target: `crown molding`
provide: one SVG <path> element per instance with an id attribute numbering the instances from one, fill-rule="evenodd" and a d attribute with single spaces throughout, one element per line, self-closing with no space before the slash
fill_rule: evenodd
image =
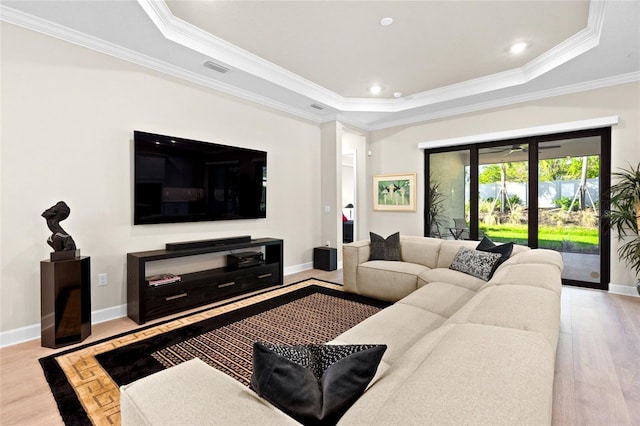
<path id="1" fill-rule="evenodd" d="M 526 81 L 529 81 L 540 76 L 598 46 L 604 22 L 605 8 L 605 0 L 592 0 L 590 3 L 587 27 L 531 61 L 523 67 L 523 72 L 526 77 Z"/>
<path id="2" fill-rule="evenodd" d="M 338 120 L 367 131 L 371 131 L 428 121 L 551 97 L 632 82 L 640 80 L 640 72 L 636 72 L 517 96 L 472 104 L 395 120 L 382 119 L 376 122 L 361 121 L 350 117 L 350 112 L 373 112 L 392 113 L 405 111 L 520 84 L 565 62 L 597 45 L 604 21 L 605 1 L 591 0 L 588 27 L 521 68 L 503 72 L 397 99 L 355 98 L 344 98 L 294 74 L 220 39 L 215 38 L 213 45 L 211 35 L 173 16 L 164 1 L 137 0 L 158 28 L 163 28 L 177 40 L 190 42 L 195 39 L 200 47 L 212 49 L 212 45 L 225 51 L 225 55 L 207 55 L 233 68 L 249 64 L 265 72 L 264 77 L 284 75 L 288 82 L 279 81 L 284 88 L 309 97 L 314 101 L 333 108 L 338 111 L 321 115 L 292 106 L 181 68 L 123 47 L 6 6 L 0 2 L 0 19 L 7 22 L 32 30 L 200 85 L 319 124 Z M 234 61 L 240 53 L 240 60 Z"/>
<path id="3" fill-rule="evenodd" d="M 590 1 L 589 15 L 587 27 L 526 64 L 522 67 L 482 77 L 427 91 L 396 100 L 387 100 L 395 103 L 396 109 L 387 105 L 386 108 L 372 109 L 371 111 L 397 112 L 407 109 L 416 108 L 493 91 L 524 84 L 571 60 L 597 46 L 599 43 L 604 21 L 605 1 Z M 404 101 L 404 105 L 398 106 Z"/>
<path id="4" fill-rule="evenodd" d="M 431 121 L 439 119 L 498 108 L 526 102 L 566 95 L 640 81 L 640 71 L 616 76 L 574 84 L 556 88 L 506 98 L 466 105 L 462 107 L 447 109 L 432 113 L 418 114 L 403 119 L 386 121 L 367 126 L 365 130 L 373 131 Z"/>
<path id="5" fill-rule="evenodd" d="M 6 6 L 0 2 L 0 19 L 9 23 L 50 36 L 120 59 L 166 74 L 237 97 L 241 99 L 256 103 L 317 123 L 322 122 L 318 115 L 291 106 L 237 87 L 209 78 L 126 48 L 49 21 Z"/>
<path id="6" fill-rule="evenodd" d="M 419 93 L 397 99 L 361 98 L 346 98 L 215 36 L 174 16 L 163 0 L 138 0 L 138 2 L 162 34 L 168 39 L 233 67 L 281 86 L 343 112 L 399 112 L 523 84 L 573 59 L 598 45 L 604 21 L 605 0 L 594 0 L 590 2 L 588 22 L 586 28 L 539 56 L 522 67 Z"/>
<path id="7" fill-rule="evenodd" d="M 290 90 L 333 108 L 337 107 L 345 100 L 341 96 L 296 74 L 209 33 L 173 15 L 164 0 L 137 0 L 139 4 L 165 38 L 230 66 Z"/>

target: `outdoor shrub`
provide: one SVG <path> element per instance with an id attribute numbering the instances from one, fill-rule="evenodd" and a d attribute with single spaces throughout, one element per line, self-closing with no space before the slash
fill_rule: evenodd
<path id="1" fill-rule="evenodd" d="M 564 210 L 557 210 L 559 211 L 555 211 L 550 214 L 550 222 L 554 223 L 559 227 L 563 227 L 569 220 L 568 212 Z"/>
<path id="2" fill-rule="evenodd" d="M 595 228 L 598 223 L 598 218 L 596 214 L 593 209 L 589 208 L 579 212 L 579 222 L 580 226 L 590 228 Z"/>
<path id="3" fill-rule="evenodd" d="M 566 196 L 561 197 L 561 198 L 554 200 L 554 204 L 559 207 L 566 211 L 568 211 L 571 204 L 573 200 L 574 199 Z M 578 209 L 577 201 L 573 206 L 572 210 L 575 211 Z"/>
<path id="4" fill-rule="evenodd" d="M 520 224 L 523 222 L 525 210 L 524 206 L 517 204 L 513 204 L 508 218 L 508 223 L 513 224 Z"/>
<path id="5" fill-rule="evenodd" d="M 482 213 L 489 213 L 491 210 L 491 208 L 493 200 L 490 201 L 489 199 L 485 200 L 481 200 L 479 203 L 479 212 Z"/>

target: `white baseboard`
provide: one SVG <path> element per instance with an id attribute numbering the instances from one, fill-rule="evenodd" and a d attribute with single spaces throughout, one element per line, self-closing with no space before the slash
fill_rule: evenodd
<path id="1" fill-rule="evenodd" d="M 39 339 L 41 334 L 40 323 L 1 332 L 0 333 L 0 348 L 17 344 L 32 340 Z M 121 318 L 127 315 L 127 304 L 120 305 L 95 311 L 91 314 L 92 325 L 97 324 L 115 319 Z M 283 275 L 289 275 L 308 270 L 313 268 L 313 262 L 302 264 L 284 268 Z"/>
<path id="2" fill-rule="evenodd" d="M 40 324 L 36 324 L 28 326 L 10 330 L 0 333 L 0 348 L 13 345 L 40 338 Z"/>
<path id="3" fill-rule="evenodd" d="M 124 305 L 120 305 L 92 312 L 92 324 L 97 324 L 119 318 L 123 317 L 127 315 L 127 304 L 122 304 Z"/>
<path id="4" fill-rule="evenodd" d="M 609 293 L 616 294 L 625 295 L 629 296 L 640 297 L 637 290 L 635 286 L 626 285 L 622 285 L 610 283 L 609 286 Z"/>
<path id="5" fill-rule="evenodd" d="M 313 269 L 313 264 L 314 263 L 311 262 L 302 264 L 293 267 L 289 267 L 284 269 L 284 276 L 289 275 Z M 338 260 L 337 265 L 337 269 L 342 269 L 343 267 L 343 262 Z"/>
<path id="6" fill-rule="evenodd" d="M 28 326 L 6 331 L 0 333 L 0 348 L 38 339 L 41 337 L 41 326 L 39 323 Z M 122 304 L 114 307 L 93 311 L 91 315 L 91 321 L 92 325 L 97 324 L 126 316 L 126 304 Z"/>
<path id="7" fill-rule="evenodd" d="M 313 265 L 312 261 L 307 263 L 301 264 L 288 267 L 284 268 L 283 274 L 286 276 L 289 275 L 296 273 L 305 271 L 311 269 L 313 269 Z"/>

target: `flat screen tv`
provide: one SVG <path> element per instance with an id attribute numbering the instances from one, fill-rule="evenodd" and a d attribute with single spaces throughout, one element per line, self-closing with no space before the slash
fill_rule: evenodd
<path id="1" fill-rule="evenodd" d="M 149 224 L 266 218 L 266 194 L 267 152 L 154 134 L 134 130 L 134 224 Z"/>

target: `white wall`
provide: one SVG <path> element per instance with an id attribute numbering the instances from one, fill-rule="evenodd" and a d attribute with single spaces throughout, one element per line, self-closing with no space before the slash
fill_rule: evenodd
<path id="1" fill-rule="evenodd" d="M 321 219 L 321 240 L 317 242 L 318 247 L 326 245 L 333 247 L 338 247 L 342 240 L 341 195 L 341 181 L 342 177 L 340 140 L 342 131 L 339 122 L 333 122 L 323 123 L 321 127 L 321 170 L 322 175 L 321 190 L 316 196 L 319 196 L 322 208 Z"/>
<path id="2" fill-rule="evenodd" d="M 397 231 L 406 234 L 423 235 L 423 188 L 424 182 L 423 153 L 417 147 L 421 142 L 510 130 L 617 115 L 621 122 L 612 128 L 612 169 L 638 164 L 640 160 L 640 82 L 622 85 L 524 103 L 518 105 L 412 125 L 376 131 L 370 134 L 372 157 L 370 164 L 370 176 L 381 173 L 418 172 L 418 207 L 416 213 L 391 213 L 371 212 L 370 230 L 385 235 Z M 619 243 L 612 237 L 611 270 L 611 282 L 620 285 L 635 285 L 636 279 L 633 272 L 618 260 L 616 250 Z"/>
<path id="3" fill-rule="evenodd" d="M 352 216 L 354 220 L 354 240 L 364 239 L 368 238 L 368 218 L 369 206 L 367 203 L 367 195 L 368 189 L 371 185 L 367 175 L 367 138 L 366 133 L 354 128 L 345 127 L 342 137 L 342 151 L 352 153 L 351 159 L 354 166 L 351 172 L 351 178 L 348 183 L 352 186 L 350 200 L 343 194 L 343 207 L 350 202 L 354 204 L 354 209 L 352 209 Z M 349 218 L 348 211 L 345 210 L 345 215 Z M 343 185 L 347 180 L 343 177 Z"/>
<path id="4" fill-rule="evenodd" d="M 40 291 L 39 262 L 49 256 L 50 249 L 45 241 L 49 233 L 41 212 L 59 200 L 65 200 L 71 208 L 71 215 L 62 225 L 74 238 L 83 255 L 91 256 L 92 286 L 92 310 L 96 311 L 126 304 L 126 252 L 163 248 L 166 242 L 244 235 L 284 238 L 285 269 L 308 266 L 312 258 L 312 248 L 320 242 L 320 130 L 318 125 L 277 112 L 68 43 L 2 22 L 1 81 L 1 219 L 0 332 L 40 324 Z M 132 226 L 132 136 L 135 129 L 268 151 L 267 219 L 137 226 Z M 108 273 L 109 284 L 104 287 L 96 287 L 98 273 Z"/>

